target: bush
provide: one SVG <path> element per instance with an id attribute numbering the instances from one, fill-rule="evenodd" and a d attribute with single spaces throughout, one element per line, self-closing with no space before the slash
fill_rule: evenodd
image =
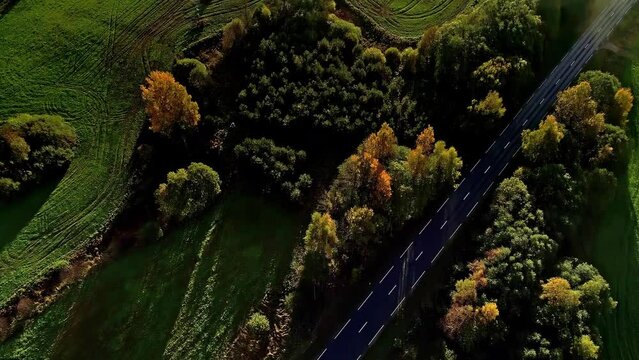
<path id="1" fill-rule="evenodd" d="M 167 176 L 167 182 L 160 184 L 155 193 L 156 200 L 163 222 L 168 222 L 172 220 L 182 221 L 195 215 L 206 209 L 215 199 L 221 193 L 221 181 L 217 172 L 205 164 L 196 162 L 191 164 L 185 169 L 179 169 L 174 172 L 169 172 Z"/>
<path id="2" fill-rule="evenodd" d="M 0 123 L 0 197 L 8 197 L 18 192 L 24 183 L 37 183 L 47 174 L 65 168 L 72 159 L 78 140 L 75 130 L 59 116 L 21 114 Z"/>
<path id="3" fill-rule="evenodd" d="M 180 59 L 175 62 L 173 68 L 173 73 L 175 77 L 180 83 L 187 84 L 191 88 L 199 92 L 205 91 L 207 87 L 211 85 L 212 81 L 209 71 L 205 64 L 196 59 L 186 58 L 184 59 Z"/>
<path id="4" fill-rule="evenodd" d="M 250 317 L 247 323 L 247 327 L 250 332 L 255 335 L 262 336 L 268 334 L 270 327 L 270 323 L 268 319 L 264 314 L 258 312 L 254 312 Z"/>
<path id="5" fill-rule="evenodd" d="M 20 183 L 12 180 L 13 179 L 7 178 L 0 178 L 0 198 L 9 198 L 19 191 L 20 187 Z"/>

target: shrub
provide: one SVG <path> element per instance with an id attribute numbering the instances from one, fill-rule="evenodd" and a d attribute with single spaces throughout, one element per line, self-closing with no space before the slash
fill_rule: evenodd
<path id="1" fill-rule="evenodd" d="M 12 180 L 13 179 L 7 178 L 0 178 L 0 198 L 9 198 L 13 196 L 19 191 L 20 187 L 20 183 Z"/>
<path id="2" fill-rule="evenodd" d="M 221 181 L 217 172 L 205 164 L 196 162 L 190 164 L 187 169 L 182 168 L 174 172 L 169 172 L 167 176 L 167 182 L 160 184 L 155 193 L 156 201 L 158 205 L 160 213 L 164 222 L 175 220 L 180 221 L 198 214 L 209 206 L 221 192 Z"/>
<path id="3" fill-rule="evenodd" d="M 73 157 L 73 153 L 78 141 L 77 135 L 73 127 L 67 123 L 59 116 L 21 114 L 4 122 L 0 122 L 0 197 L 8 197 L 18 192 L 24 183 L 37 183 L 48 173 L 60 170 L 67 166 Z"/>
<path id="4" fill-rule="evenodd" d="M 247 323 L 247 327 L 250 332 L 255 335 L 262 336 L 268 334 L 270 327 L 270 323 L 267 317 L 263 314 L 258 312 L 254 312 L 250 317 Z"/>
<path id="5" fill-rule="evenodd" d="M 173 73 L 177 80 L 188 85 L 191 88 L 201 92 L 211 85 L 212 81 L 209 71 L 205 64 L 196 59 L 187 58 L 183 59 L 180 59 L 176 61 L 173 67 Z"/>

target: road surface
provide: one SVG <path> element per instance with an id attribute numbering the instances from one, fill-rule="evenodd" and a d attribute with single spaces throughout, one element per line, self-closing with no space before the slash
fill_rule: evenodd
<path id="1" fill-rule="evenodd" d="M 479 204 L 500 178 L 521 147 L 521 133 L 523 129 L 536 127 L 545 116 L 554 102 L 557 94 L 571 83 L 637 0 L 614 0 L 577 41 L 558 65 L 548 76 L 514 118 L 466 175 L 454 192 L 443 202 L 433 217 L 425 222 L 419 234 L 399 256 L 393 260 L 351 314 L 340 326 L 317 356 L 316 360 L 359 360 L 378 337 L 386 325 L 401 307 L 407 296 L 411 294 L 422 278 L 439 256 L 449 240 L 456 235 L 467 218 L 471 216 Z"/>

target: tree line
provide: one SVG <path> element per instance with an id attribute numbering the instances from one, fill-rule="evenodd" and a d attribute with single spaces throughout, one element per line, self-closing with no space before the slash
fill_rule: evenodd
<path id="1" fill-rule="evenodd" d="M 559 94 L 553 111 L 535 130 L 524 130 L 522 147 L 523 163 L 511 177 L 503 181 L 496 190 L 489 208 L 486 227 L 477 238 L 477 256 L 466 264 L 457 276 L 440 324 L 445 340 L 441 355 L 448 359 L 461 358 L 480 359 L 493 357 L 527 359 L 597 359 L 603 344 L 595 324 L 599 316 L 615 309 L 617 303 L 611 296 L 609 285 L 594 266 L 567 255 L 586 238 L 586 224 L 593 221 L 604 211 L 614 192 L 616 177 L 627 165 L 629 140 L 624 131 L 633 102 L 633 95 L 612 75 L 598 71 L 589 71 L 581 74 L 577 83 Z M 409 351 L 399 351 L 405 359 L 417 358 L 419 346 L 409 346 Z"/>

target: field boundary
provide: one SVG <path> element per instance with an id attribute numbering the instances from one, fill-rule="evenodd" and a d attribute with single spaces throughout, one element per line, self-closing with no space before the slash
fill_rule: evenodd
<path id="1" fill-rule="evenodd" d="M 400 47 L 400 46 L 405 47 L 410 46 L 419 41 L 421 37 L 421 34 L 413 36 L 406 36 L 395 34 L 393 32 L 382 25 L 368 14 L 359 6 L 354 3 L 353 0 L 336 0 L 337 6 L 346 8 L 356 16 L 359 24 L 363 28 L 362 29 L 379 38 L 373 39 L 384 43 Z M 463 7 L 455 16 L 430 24 L 427 23 L 423 25 L 423 31 L 432 26 L 440 25 L 449 21 L 456 16 L 465 12 L 470 8 L 474 7 L 473 2 L 467 0 L 467 3 L 463 5 Z M 405 12 L 410 9 L 406 8 L 401 9 Z M 411 8 L 417 5 L 413 2 Z"/>

